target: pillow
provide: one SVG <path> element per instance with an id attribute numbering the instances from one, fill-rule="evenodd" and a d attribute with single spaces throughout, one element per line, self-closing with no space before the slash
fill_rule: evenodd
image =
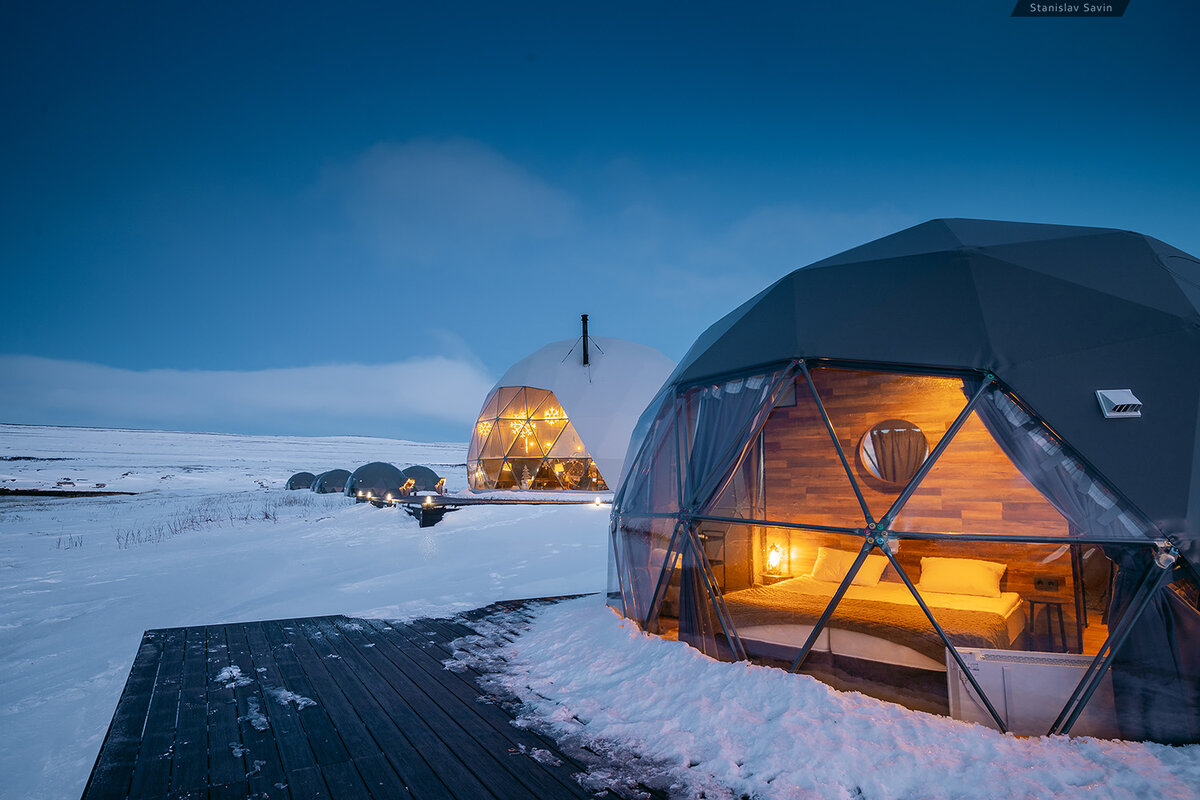
<path id="1" fill-rule="evenodd" d="M 995 562 L 959 558 L 921 557 L 921 578 L 916 587 L 921 591 L 991 597 L 999 597 L 1001 593 L 998 585 L 1008 565 Z"/>
<path id="2" fill-rule="evenodd" d="M 857 557 L 857 553 L 843 551 L 833 548 L 819 547 L 817 557 L 809 577 L 818 580 L 838 583 L 842 581 Z M 878 584 L 883 573 L 889 562 L 884 555 L 868 555 L 852 582 L 853 585 L 866 586 L 874 586 Z"/>

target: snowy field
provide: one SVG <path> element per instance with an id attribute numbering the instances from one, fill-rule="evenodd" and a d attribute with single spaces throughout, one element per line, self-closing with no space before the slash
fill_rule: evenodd
<path id="1" fill-rule="evenodd" d="M 256 437 L 0 425 L 0 487 L 52 488 L 61 482 L 140 494 L 75 500 L 0 496 L 0 798 L 79 798 L 145 629 L 336 613 L 391 618 L 450 613 L 503 599 L 600 591 L 605 584 L 607 506 L 473 507 L 450 514 L 435 528 L 421 529 L 404 512 L 281 488 L 288 475 L 381 460 L 432 465 L 455 491 L 465 488 L 464 446 L 350 437 L 326 438 Z M 484 658 L 496 668 L 495 647 L 512 660 L 494 679 L 527 701 L 527 722 L 603 749 L 636 752 L 657 765 L 653 780 L 683 797 L 871 798 L 1200 798 L 1200 747 L 1177 748 L 1076 739 L 1019 739 L 830 689 L 810 679 L 763 668 L 713 662 L 686 646 L 642 634 L 592 597 L 548 607 L 512 642 L 486 634 L 465 658 Z M 598 782 L 623 779 L 618 775 L 591 775 Z"/>
<path id="2" fill-rule="evenodd" d="M 423 529 L 401 509 L 378 509 L 341 497 L 282 489 L 294 471 L 354 467 L 379 458 L 403 466 L 422 462 L 447 477 L 448 489 L 465 488 L 465 445 L 416 443 L 353 437 L 323 438 L 257 437 L 1 425 L 0 487 L 51 488 L 63 480 L 82 490 L 103 482 L 108 490 L 142 492 L 132 496 L 60 499 L 0 496 L 0 799 L 80 797 L 145 629 L 327 614 L 397 618 L 450 613 L 504 599 L 603 590 L 606 575 L 606 506 L 473 507 L 451 513 L 436 527 Z"/>

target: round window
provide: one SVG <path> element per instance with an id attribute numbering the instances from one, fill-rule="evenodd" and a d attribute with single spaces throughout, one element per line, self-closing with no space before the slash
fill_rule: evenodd
<path id="1" fill-rule="evenodd" d="M 887 419 L 873 425 L 862 437 L 859 448 L 860 459 L 871 475 L 889 484 L 901 486 L 906 485 L 915 475 L 928 455 L 929 449 L 925 435 L 919 427 L 909 421 L 898 419 Z"/>

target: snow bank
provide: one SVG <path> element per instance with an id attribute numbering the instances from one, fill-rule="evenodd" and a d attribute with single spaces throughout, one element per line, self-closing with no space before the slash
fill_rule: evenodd
<path id="1" fill-rule="evenodd" d="M 526 702 L 523 721 L 579 744 L 641 757 L 637 769 L 643 774 L 652 761 L 660 774 L 637 776 L 648 785 L 671 787 L 672 795 L 693 797 L 850 798 L 992 799 L 997 798 L 1196 798 L 1200 792 L 1200 745 L 1182 748 L 1062 737 L 1018 738 L 975 725 L 912 711 L 859 694 L 836 692 L 812 678 L 763 667 L 717 662 L 683 644 L 645 634 L 592 597 L 544 607 L 511 643 L 492 632 L 494 681 Z M 488 656 L 464 642 L 463 659 L 478 664 Z M 593 775 L 595 784 L 622 779 L 618 774 Z"/>

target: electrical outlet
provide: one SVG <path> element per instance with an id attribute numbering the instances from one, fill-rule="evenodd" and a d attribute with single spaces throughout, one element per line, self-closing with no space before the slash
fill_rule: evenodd
<path id="1" fill-rule="evenodd" d="M 1059 587 L 1059 580 L 1052 578 L 1035 578 L 1034 584 L 1037 591 L 1052 592 L 1057 592 Z"/>

